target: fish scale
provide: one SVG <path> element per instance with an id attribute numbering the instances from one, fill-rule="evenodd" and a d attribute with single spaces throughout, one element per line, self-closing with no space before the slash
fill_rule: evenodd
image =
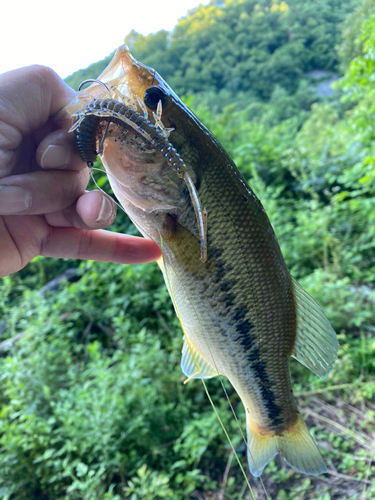
<path id="1" fill-rule="evenodd" d="M 188 284 L 189 274 L 181 273 L 179 281 L 189 290 L 188 296 L 190 301 L 199 304 L 201 297 L 214 297 L 214 301 L 207 299 L 200 315 L 203 319 L 206 315 L 207 301 L 214 317 L 222 316 L 229 323 L 224 350 L 227 354 L 229 348 L 226 342 L 233 342 L 230 349 L 232 356 L 236 354 L 236 348 L 240 334 L 251 353 L 250 362 L 245 366 L 251 370 L 240 369 L 237 363 L 234 368 L 227 366 L 223 369 L 216 363 L 220 372 L 225 374 L 232 382 L 240 396 L 250 389 L 255 393 L 250 396 L 254 407 L 257 394 L 262 394 L 258 406 L 269 408 L 268 418 L 271 424 L 270 428 L 275 431 L 282 422 L 289 423 L 295 416 L 295 406 L 291 401 L 290 384 L 278 384 L 279 380 L 289 379 L 287 357 L 292 350 L 295 327 L 295 311 L 292 297 L 290 276 L 286 269 L 275 237 L 268 239 L 256 237 L 266 217 L 263 207 L 252 193 L 248 193 L 255 202 L 251 204 L 245 202 L 235 210 L 233 203 L 238 197 L 237 189 L 243 187 L 241 182 L 230 190 L 226 189 L 229 183 L 232 164 L 224 170 L 211 156 L 210 169 L 204 173 L 212 179 L 209 184 L 203 181 L 198 193 L 209 214 L 208 234 L 208 254 L 213 263 L 213 270 L 208 271 L 204 279 L 208 288 L 204 294 L 197 288 L 196 277 L 192 274 Z M 279 330 L 291 332 L 288 339 L 284 336 L 284 355 L 280 360 L 280 369 L 276 367 L 274 350 L 268 355 L 263 346 L 263 355 L 260 359 L 259 350 L 254 345 L 254 334 L 251 333 L 254 327 L 262 338 L 265 346 L 273 340 L 275 331 Z M 192 335 L 197 339 L 195 346 L 209 359 L 208 345 L 217 345 L 214 340 L 223 334 L 214 331 L 210 320 L 207 332 L 201 320 L 198 327 L 201 333 Z M 281 318 L 277 314 L 277 310 L 273 308 L 273 321 L 265 317 L 259 304 L 268 304 L 272 306 L 272 302 L 277 303 Z M 194 244 L 189 253 L 185 252 L 186 266 L 192 259 L 195 251 Z M 223 352 L 212 349 L 213 358 L 220 360 L 223 356 Z M 272 387 L 278 389 L 276 400 L 267 372 L 274 374 Z M 275 288 L 275 277 L 284 285 L 278 294 Z M 293 307 L 285 308 L 284 297 L 288 295 Z M 248 377 L 238 377 L 235 370 L 248 373 Z M 247 267 L 246 280 L 238 269 Z M 248 320 L 243 318 L 244 311 L 250 311 Z M 179 268 L 184 266 L 185 261 L 179 258 Z M 285 309 L 290 311 L 288 317 L 283 318 Z M 278 255 L 281 260 L 275 263 L 274 254 Z M 231 254 L 231 260 L 226 259 L 226 254 Z M 260 281 L 260 286 L 253 286 L 256 281 Z M 244 251 L 245 247 L 250 245 L 249 252 Z M 165 238 L 165 244 L 169 245 L 169 239 Z M 208 340 L 210 335 L 214 337 L 212 341 Z M 267 252 L 271 257 L 265 259 Z M 257 264 L 251 267 L 251 261 Z M 268 277 L 268 286 L 264 276 Z M 280 373 L 288 376 L 280 377 Z M 251 294 L 246 292 L 251 289 Z M 280 401 L 279 407 L 276 401 Z"/>
<path id="2" fill-rule="evenodd" d="M 246 410 L 247 446 L 249 467 L 253 476 L 259 476 L 269 461 L 278 453 L 297 471 L 307 474 L 319 474 L 326 471 L 326 466 L 298 410 L 293 396 L 289 368 L 290 355 L 294 357 L 320 377 L 326 376 L 336 360 L 338 345 L 336 335 L 320 308 L 290 275 L 264 208 L 221 145 L 156 72 L 135 60 L 126 47 L 121 47 L 99 79 L 105 81 L 107 75 L 117 75 L 116 81 L 126 96 L 137 96 L 137 102 L 150 111 L 159 125 L 164 123 L 174 129 L 169 139 L 187 169 L 184 174 L 194 185 L 184 189 L 184 179 L 169 169 L 165 157 L 156 154 L 146 154 L 135 144 L 116 142 L 109 136 L 104 142 L 102 160 L 114 192 L 129 216 L 141 232 L 161 247 L 162 258 L 159 263 L 169 292 L 184 332 L 181 367 L 188 380 L 196 378 L 208 379 L 220 375 L 226 376 L 238 394 Z M 206 259 L 199 258 L 201 244 L 206 244 Z M 200 205 L 206 209 L 204 221 L 200 215 Z M 123 72 L 122 80 L 118 75 L 121 68 Z"/>

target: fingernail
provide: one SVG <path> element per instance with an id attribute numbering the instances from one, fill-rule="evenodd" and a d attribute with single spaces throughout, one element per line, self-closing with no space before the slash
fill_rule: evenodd
<path id="1" fill-rule="evenodd" d="M 42 155 L 40 164 L 42 168 L 63 168 L 67 166 L 69 162 L 70 158 L 70 151 L 67 147 L 60 145 L 50 145 L 45 150 Z"/>
<path id="2" fill-rule="evenodd" d="M 26 211 L 31 205 L 31 193 L 23 188 L 16 186 L 0 186 L 0 214 L 5 215 L 14 214 L 18 214 Z"/>
<path id="3" fill-rule="evenodd" d="M 95 222 L 100 223 L 104 223 L 110 220 L 113 215 L 114 209 L 113 203 L 106 197 L 104 195 L 103 197 L 99 214 Z"/>

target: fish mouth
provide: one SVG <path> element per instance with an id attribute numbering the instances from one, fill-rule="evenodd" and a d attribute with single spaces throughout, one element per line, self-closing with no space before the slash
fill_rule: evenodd
<path id="1" fill-rule="evenodd" d="M 144 93 L 149 86 L 162 84 L 160 77 L 154 69 L 146 66 L 136 60 L 132 55 L 126 45 L 121 45 L 116 51 L 112 60 L 105 70 L 100 75 L 97 79 L 110 86 L 114 86 L 120 92 L 136 104 L 136 96 L 143 99 Z"/>
<path id="2" fill-rule="evenodd" d="M 108 118 L 107 125 L 95 131 L 95 154 L 99 154 L 115 193 L 123 206 L 133 206 L 147 213 L 158 210 L 179 211 L 187 205 L 187 196 L 181 196 L 182 177 L 177 175 L 166 158 L 172 146 L 167 141 L 171 129 L 167 129 L 161 121 L 162 101 L 154 108 L 147 107 L 144 100 L 146 90 L 152 87 L 158 97 L 161 89 L 163 94 L 171 94 L 170 89 L 155 70 L 140 63 L 132 56 L 127 46 L 122 44 L 116 51 L 110 63 L 96 79 L 87 81 L 93 82 L 89 87 L 78 91 L 73 101 L 64 109 L 77 119 L 70 130 L 77 130 L 85 116 L 90 113 L 98 119 L 103 116 L 103 122 Z M 99 108 L 89 106 L 96 101 L 108 102 L 116 101 L 125 108 L 131 108 L 129 114 L 121 121 L 117 112 L 107 107 Z M 86 140 L 95 129 L 89 127 L 78 140 L 83 138 L 84 148 L 92 149 L 94 142 Z M 138 111 L 136 116 L 131 110 Z M 177 155 L 174 161 L 178 161 Z"/>
<path id="3" fill-rule="evenodd" d="M 131 54 L 127 46 L 123 45 L 117 49 L 111 62 L 96 80 L 88 80 L 82 83 L 95 82 L 87 89 L 78 91 L 74 100 L 64 109 L 77 118 L 70 131 L 78 130 L 86 117 L 94 116 L 107 122 L 104 127 L 102 137 L 98 138 L 98 128 L 86 128 L 82 134 L 78 133 L 81 152 L 86 159 L 88 147 L 89 154 L 100 155 L 113 189 L 120 202 L 130 210 L 131 206 L 147 213 L 163 211 L 172 211 L 177 214 L 185 210 L 191 198 L 197 221 L 199 236 L 201 243 L 201 260 L 206 261 L 206 211 L 202 208 L 194 182 L 194 176 L 189 173 L 186 165 L 173 145 L 168 140 L 169 134 L 176 129 L 174 122 L 169 119 L 173 127 L 167 128 L 162 121 L 163 105 L 178 102 L 178 98 L 155 70 L 137 61 Z M 117 110 L 113 109 L 113 101 L 117 101 L 114 106 L 121 105 Z M 147 118 L 151 113 L 154 123 Z M 110 122 L 115 125 L 112 130 L 109 126 Z M 124 116 L 130 110 L 131 115 Z M 93 165 L 90 159 L 89 166 Z M 94 149 L 95 143 L 99 145 Z M 119 109 L 124 109 L 122 114 Z"/>
<path id="4" fill-rule="evenodd" d="M 171 92 L 168 86 L 155 70 L 137 61 L 131 54 L 129 49 L 126 45 L 122 45 L 116 51 L 110 63 L 105 69 L 89 87 L 82 90 L 78 91 L 75 98 L 65 109 L 70 115 L 82 109 L 94 100 L 108 98 L 118 100 L 123 100 L 125 104 L 133 105 L 136 109 L 140 107 L 137 98 L 143 101 L 144 95 L 147 89 L 151 86 L 156 86 L 163 89 L 164 93 L 170 94 Z M 99 82 L 106 85 L 101 85 Z"/>

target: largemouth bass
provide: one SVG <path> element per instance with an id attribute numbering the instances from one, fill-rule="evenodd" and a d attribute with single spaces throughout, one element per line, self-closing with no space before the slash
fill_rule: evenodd
<path id="1" fill-rule="evenodd" d="M 293 395 L 289 370 L 289 358 L 293 356 L 320 377 L 324 377 L 332 368 L 337 355 L 338 344 L 335 332 L 317 304 L 291 276 L 286 266 L 275 235 L 264 208 L 221 145 L 156 72 L 135 60 L 124 45 L 118 50 L 109 66 L 97 79 L 106 84 L 108 93 L 99 84 L 79 93 L 69 109 L 79 117 L 78 131 L 95 116 L 95 126 L 86 128 L 86 143 L 82 146 L 82 131 L 78 133 L 82 157 L 87 160 L 87 148 L 99 149 L 114 192 L 129 216 L 141 233 L 160 246 L 163 257 L 159 264 L 185 335 L 181 362 L 182 370 L 188 378 L 211 378 L 220 374 L 227 377 L 238 394 L 246 410 L 247 443 L 249 468 L 253 476 L 260 476 L 267 463 L 278 453 L 297 471 L 307 474 L 319 474 L 326 471 L 325 463 L 298 410 Z M 108 114 L 109 103 L 94 104 L 94 99 L 115 99 L 129 109 L 138 110 L 134 119 L 124 111 L 130 123 L 122 121 L 121 116 Z M 178 170 L 170 157 L 171 146 L 183 161 L 184 168 Z M 198 219 L 204 208 L 204 219 Z M 206 252 L 202 259 L 202 247 Z M 188 186 L 187 178 L 194 187 Z"/>

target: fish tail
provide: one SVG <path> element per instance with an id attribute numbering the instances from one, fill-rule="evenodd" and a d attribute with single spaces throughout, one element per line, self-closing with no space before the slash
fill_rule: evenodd
<path id="1" fill-rule="evenodd" d="M 264 432 L 260 429 L 250 423 L 248 418 L 247 424 L 248 446 L 248 460 L 250 471 L 254 477 L 259 477 L 262 473 L 264 468 L 274 456 L 280 453 L 288 464 L 296 470 L 301 473 L 309 475 L 315 475 L 325 473 L 327 469 L 324 461 L 300 414 L 298 414 L 296 422 L 281 434 L 278 435 Z"/>

